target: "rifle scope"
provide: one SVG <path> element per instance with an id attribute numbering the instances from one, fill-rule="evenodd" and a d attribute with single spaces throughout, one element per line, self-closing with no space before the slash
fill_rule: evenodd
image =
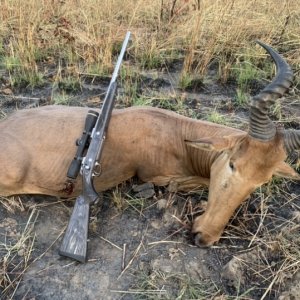
<path id="1" fill-rule="evenodd" d="M 78 175 L 80 170 L 83 157 L 85 150 L 88 148 L 92 131 L 99 115 L 99 113 L 93 110 L 89 110 L 86 118 L 85 123 L 84 130 L 81 138 L 76 141 L 77 151 L 74 158 L 71 163 L 67 173 L 67 177 L 72 179 L 76 179 Z"/>

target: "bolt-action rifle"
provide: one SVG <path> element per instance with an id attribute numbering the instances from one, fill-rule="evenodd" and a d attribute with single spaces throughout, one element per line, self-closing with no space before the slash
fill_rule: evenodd
<path id="1" fill-rule="evenodd" d="M 84 130 L 82 136 L 76 143 L 78 147 L 76 154 L 68 170 L 67 177 L 75 180 L 80 170 L 82 177 L 82 191 L 81 195 L 77 197 L 73 211 L 59 251 L 60 255 L 69 257 L 82 262 L 86 261 L 88 230 L 90 205 L 98 201 L 100 198 L 93 185 L 93 177 L 99 175 L 100 160 L 103 148 L 107 130 L 113 108 L 116 89 L 117 84 L 116 81 L 118 74 L 126 49 L 130 36 L 130 32 L 127 33 L 120 53 L 102 106 L 101 113 L 90 110 L 86 118 Z M 86 151 L 86 157 L 83 156 Z"/>

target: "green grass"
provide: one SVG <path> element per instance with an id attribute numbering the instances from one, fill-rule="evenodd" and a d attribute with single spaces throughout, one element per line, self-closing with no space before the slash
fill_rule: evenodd
<path id="1" fill-rule="evenodd" d="M 69 75 L 69 76 L 61 78 L 57 83 L 58 87 L 61 91 L 65 91 L 67 93 L 75 93 L 81 90 L 81 83 L 79 78 Z"/>
<path id="2" fill-rule="evenodd" d="M 152 101 L 154 100 L 150 97 L 144 96 L 145 95 L 141 95 L 131 99 L 131 105 L 134 106 L 152 106 Z"/>
<path id="3" fill-rule="evenodd" d="M 225 116 L 221 114 L 217 111 L 215 109 L 213 110 L 209 113 L 207 114 L 206 119 L 207 121 L 223 125 L 228 125 L 228 121 Z"/>
<path id="4" fill-rule="evenodd" d="M 265 59 L 262 63 L 265 69 L 260 69 L 258 66 L 261 60 L 255 53 L 255 48 L 244 50 L 241 55 L 233 65 L 231 69 L 231 78 L 236 81 L 237 87 L 235 99 L 234 99 L 237 106 L 243 106 L 247 105 L 251 93 L 256 92 L 257 89 L 260 90 L 257 86 L 259 82 L 260 82 L 267 77 L 273 76 L 272 69 L 273 63 L 269 63 Z"/>
<path id="5" fill-rule="evenodd" d="M 44 74 L 38 71 L 34 72 L 20 69 L 16 69 L 15 71 L 9 73 L 9 79 L 11 86 L 19 88 L 34 88 L 43 86 L 45 83 Z"/>
<path id="6" fill-rule="evenodd" d="M 136 211 L 140 214 L 142 214 L 144 207 L 145 209 L 145 204 L 146 200 L 143 198 L 139 198 L 132 196 L 128 194 L 126 194 L 125 200 L 124 198 L 126 205 L 127 203 L 127 208 L 130 208 Z"/>
<path id="7" fill-rule="evenodd" d="M 193 79 L 193 76 L 189 74 L 184 72 L 185 73 L 182 73 L 179 80 L 178 85 L 180 89 L 185 90 L 189 88 L 190 87 L 191 87 Z"/>
<path id="8" fill-rule="evenodd" d="M 279 101 L 275 103 L 275 106 L 274 104 L 271 110 L 271 113 L 275 116 L 278 121 L 282 121 L 283 117 L 282 116 L 282 105 Z"/>
<path id="9" fill-rule="evenodd" d="M 8 72 L 11 72 L 17 69 L 21 66 L 21 62 L 19 58 L 15 56 L 3 56 L 1 59 L 1 66 L 5 68 Z"/>
<path id="10" fill-rule="evenodd" d="M 71 100 L 72 96 L 67 94 L 63 92 L 64 93 L 59 93 L 52 95 L 52 103 L 58 105 L 69 105 L 69 104 Z"/>
<path id="11" fill-rule="evenodd" d="M 245 90 L 242 88 L 237 88 L 236 90 L 236 94 L 234 98 L 235 102 L 237 105 L 242 107 L 247 105 L 248 104 L 249 94 L 247 93 L 247 89 Z"/>
<path id="12" fill-rule="evenodd" d="M 11 86 L 19 88 L 33 88 L 42 86 L 45 82 L 44 76 L 43 72 L 39 71 L 36 65 L 32 66 L 22 64 L 22 60 L 17 56 L 3 56 L 1 59 L 1 67 L 7 71 L 9 81 Z"/>
<path id="13" fill-rule="evenodd" d="M 139 56 L 139 62 L 143 70 L 144 69 L 155 69 L 159 68 L 163 66 L 165 61 L 163 57 L 159 54 L 161 53 L 151 52 L 147 52 L 149 53 L 143 53 L 143 54 Z"/>
<path id="14" fill-rule="evenodd" d="M 240 62 L 236 64 L 233 67 L 233 72 L 235 79 L 236 77 L 237 84 L 240 89 L 244 91 L 248 91 L 250 82 L 254 80 L 260 80 L 262 76 L 262 72 L 254 66 L 251 62 L 246 60 L 247 61 Z"/>

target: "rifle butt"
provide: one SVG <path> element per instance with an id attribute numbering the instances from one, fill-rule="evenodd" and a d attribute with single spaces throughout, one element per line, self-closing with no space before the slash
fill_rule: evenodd
<path id="1" fill-rule="evenodd" d="M 87 252 L 87 245 L 88 231 L 89 217 L 90 205 L 88 201 L 85 201 L 81 194 L 76 200 L 74 208 L 66 231 L 60 248 L 59 250 L 59 254 L 76 260 L 83 263 L 86 262 Z"/>

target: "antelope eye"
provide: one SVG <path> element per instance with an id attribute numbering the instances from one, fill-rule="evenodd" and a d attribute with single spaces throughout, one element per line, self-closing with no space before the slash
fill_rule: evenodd
<path id="1" fill-rule="evenodd" d="M 231 160 L 229 163 L 229 167 L 230 167 L 233 172 L 235 168 L 235 167 L 233 162 Z"/>

